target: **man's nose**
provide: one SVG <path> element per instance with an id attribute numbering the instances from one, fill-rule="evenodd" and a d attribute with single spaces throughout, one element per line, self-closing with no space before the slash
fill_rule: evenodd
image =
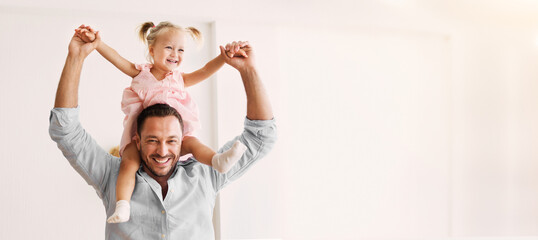
<path id="1" fill-rule="evenodd" d="M 168 147 L 165 143 L 161 143 L 157 149 L 157 153 L 161 156 L 162 156 L 162 157 L 167 155 L 168 151 Z"/>

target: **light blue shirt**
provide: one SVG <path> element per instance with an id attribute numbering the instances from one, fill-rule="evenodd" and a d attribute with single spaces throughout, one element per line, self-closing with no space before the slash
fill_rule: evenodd
<path id="1" fill-rule="evenodd" d="M 243 133 L 226 143 L 218 152 L 222 152 L 230 148 L 235 140 L 240 140 L 248 148 L 236 165 L 227 174 L 221 174 L 209 166 L 199 163 L 192 158 L 184 162 L 179 162 L 168 181 L 168 191 L 165 199 L 162 198 L 161 186 L 142 169 L 138 170 L 136 177 L 136 183 L 131 200 L 131 216 L 128 222 L 116 224 L 106 224 L 106 239 L 112 240 L 121 239 L 214 239 L 214 231 L 212 223 L 213 210 L 217 193 L 230 182 L 240 177 L 256 162 L 268 153 L 275 143 L 276 139 L 276 126 L 274 120 L 253 120 L 245 119 Z M 51 110 L 49 133 L 71 165 L 85 180 L 89 185 L 93 186 L 105 207 L 107 217 L 112 215 L 115 209 L 115 188 L 121 159 L 111 155 L 98 145 L 95 141 L 82 127 L 79 121 L 79 107 L 75 108 L 56 108 Z"/>

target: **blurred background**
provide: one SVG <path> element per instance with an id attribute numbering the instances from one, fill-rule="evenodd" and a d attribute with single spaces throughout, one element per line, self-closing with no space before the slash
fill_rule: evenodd
<path id="1" fill-rule="evenodd" d="M 538 239 L 538 118 L 538 2 L 530 0 L 412 0 L 186 1 L 97 1 L 59 0 L 37 2 L 30 0 L 0 1 L 0 67 L 3 73 L 0 90 L 0 158 L 3 164 L 0 168 L 0 239 L 103 239 L 106 216 L 101 202 L 93 190 L 69 165 L 48 135 L 48 118 L 73 30 L 81 24 L 88 24 L 101 31 L 103 40 L 132 62 L 145 62 L 145 46 L 137 39 L 136 28 L 144 21 L 171 21 L 179 25 L 199 27 L 205 39 L 202 45 L 191 44 L 182 66 L 185 72 L 195 71 L 218 54 L 218 46 L 234 40 L 248 40 L 254 45 L 259 70 L 271 98 L 279 130 L 279 140 L 272 152 L 241 178 L 222 191 L 215 218 L 218 239 Z M 122 129 L 121 92 L 131 81 L 94 51 L 87 59 L 82 73 L 80 91 L 81 122 L 103 148 L 108 149 L 118 145 Z M 241 131 L 246 111 L 245 96 L 239 74 L 226 65 L 212 78 L 189 89 L 199 106 L 203 127 L 199 138 L 216 149 Z"/>

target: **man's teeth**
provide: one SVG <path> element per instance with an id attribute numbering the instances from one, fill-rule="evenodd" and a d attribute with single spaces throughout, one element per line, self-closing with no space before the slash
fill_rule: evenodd
<path id="1" fill-rule="evenodd" d="M 167 158 L 163 160 L 159 160 L 155 159 L 155 161 L 157 161 L 159 163 L 164 163 L 168 161 L 168 158 Z"/>

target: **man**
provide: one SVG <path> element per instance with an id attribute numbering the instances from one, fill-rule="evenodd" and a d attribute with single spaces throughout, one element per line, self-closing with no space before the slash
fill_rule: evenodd
<path id="1" fill-rule="evenodd" d="M 229 149 L 235 140 L 241 141 L 248 148 L 243 156 L 228 173 L 222 174 L 205 165 L 190 159 L 184 162 L 178 162 L 181 146 L 182 132 L 180 118 L 175 110 L 165 105 L 152 106 L 149 114 L 144 114 L 136 140 L 141 156 L 142 168 L 137 172 L 135 189 L 131 201 L 131 219 L 124 223 L 106 225 L 106 239 L 214 239 L 212 218 L 216 195 L 225 185 L 241 176 L 253 163 L 265 156 L 275 143 L 276 137 L 276 128 L 270 104 L 262 83 L 257 74 L 254 62 L 254 53 L 248 42 L 234 42 L 226 46 L 227 51 L 221 46 L 221 52 L 226 52 L 226 62 L 240 72 L 247 96 L 247 114 L 243 133 L 227 143 L 219 152 Z M 78 88 L 82 66 L 85 58 L 96 48 L 95 43 L 84 43 L 74 35 L 69 45 L 69 51 L 56 94 L 55 108 L 51 112 L 49 133 L 70 163 L 86 182 L 94 187 L 104 204 L 108 217 L 114 212 L 115 202 L 115 186 L 121 159 L 112 156 L 102 149 L 81 126 L 78 120 Z M 241 51 L 245 51 L 248 57 L 233 57 Z"/>

